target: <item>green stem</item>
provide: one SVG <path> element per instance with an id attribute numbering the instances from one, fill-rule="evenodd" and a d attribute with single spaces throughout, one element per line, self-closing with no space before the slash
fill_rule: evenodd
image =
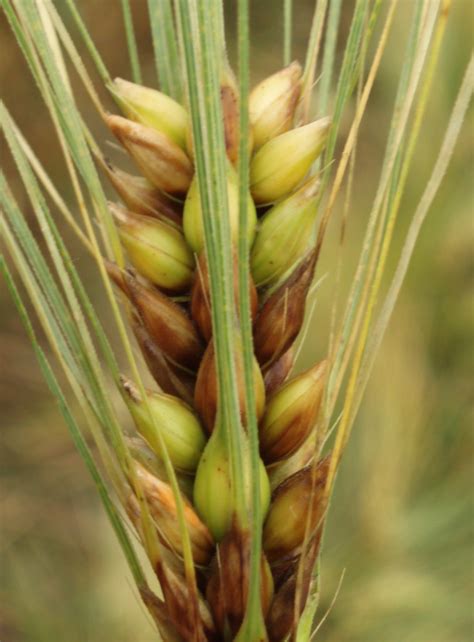
<path id="1" fill-rule="evenodd" d="M 219 1 L 209 0 L 199 2 L 197 7 L 183 0 L 174 0 L 184 62 L 187 90 L 192 122 L 196 167 L 202 210 L 206 254 L 209 270 L 211 309 L 219 394 L 219 421 L 215 430 L 222 430 L 231 463 L 231 478 L 236 512 L 241 524 L 246 521 L 245 490 L 242 475 L 244 457 L 237 384 L 235 369 L 235 330 L 236 320 L 233 283 L 232 251 L 228 207 L 226 176 L 226 160 L 219 83 L 220 75 L 219 63 L 222 59 L 223 43 L 219 42 L 220 30 L 214 27 L 220 19 Z"/>
<path id="2" fill-rule="evenodd" d="M 248 108 L 249 86 L 249 11 L 248 0 L 239 0 L 238 9 L 239 82 L 240 105 L 239 120 L 239 159 L 238 164 L 239 186 L 239 232 L 238 255 L 239 313 L 242 341 L 247 425 L 249 433 L 250 455 L 250 469 L 252 525 L 249 588 L 245 619 L 240 632 L 242 639 L 260 640 L 265 629 L 263 620 L 260 599 L 261 569 L 261 546 L 263 517 L 261 512 L 260 495 L 260 480 L 259 467 L 260 463 L 258 427 L 256 417 L 256 403 L 254 385 L 254 359 L 249 287 L 250 272 L 249 263 L 250 246 L 248 235 L 248 195 L 249 173 L 249 113 Z"/>

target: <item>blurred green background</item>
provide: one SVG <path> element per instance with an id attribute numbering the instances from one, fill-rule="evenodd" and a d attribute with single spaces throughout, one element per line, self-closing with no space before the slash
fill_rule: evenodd
<path id="1" fill-rule="evenodd" d="M 474 308 L 472 295 L 473 275 L 472 109 L 450 168 L 427 221 L 402 294 L 381 349 L 339 478 L 326 536 L 322 570 L 322 596 L 318 619 L 330 610 L 317 638 L 326 642 L 466 642 L 474 639 L 472 612 L 474 561 L 472 542 L 473 511 L 472 386 Z M 0 290 L 1 514 L 1 550 L 0 639 L 4 642 L 147 642 L 155 639 L 153 629 L 134 594 L 128 571 L 87 473 L 74 450 L 58 410 L 47 390 L 3 283 Z M 377 182 L 410 16 L 415 0 L 400 0 L 396 21 L 361 131 L 353 199 L 346 238 L 343 287 L 345 293 Z M 473 0 L 457 0 L 454 4 L 421 137 L 402 207 L 393 260 L 431 170 L 472 45 Z M 6 103 L 58 185 L 70 196 L 65 170 L 49 120 L 16 44 L 2 18 L 1 90 Z M 119 0 L 78 0 L 78 5 L 113 76 L 130 77 Z M 254 82 L 282 65 L 281 2 L 261 1 L 252 3 L 252 73 Z M 334 219 L 318 274 L 324 275 L 300 367 L 324 355 L 332 302 L 340 213 Z M 145 0 L 131 0 L 146 82 L 154 84 L 153 63 Z M 303 60 L 313 3 L 295 0 L 294 57 Z M 88 288 L 100 308 L 98 293 L 88 260 L 65 231 Z M 6 151 L 1 157 L 12 187 L 26 211 L 31 214 Z M 79 88 L 79 103 L 98 138 L 107 136 Z M 338 65 L 354 3 L 343 2 Z M 233 23 L 234 3 L 228 2 L 229 25 Z M 350 108 L 341 135 L 342 141 L 350 123 Z M 344 576 L 334 605 L 333 600 L 344 571 Z"/>

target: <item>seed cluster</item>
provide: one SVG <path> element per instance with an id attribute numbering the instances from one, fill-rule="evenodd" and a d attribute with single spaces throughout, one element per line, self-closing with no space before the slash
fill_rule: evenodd
<path id="1" fill-rule="evenodd" d="M 188 114 L 182 106 L 158 91 L 118 79 L 114 88 L 123 116 L 108 114 L 106 123 L 138 167 L 142 176 L 133 176 L 108 163 L 105 171 L 124 204 L 109 204 L 131 267 L 125 270 L 108 262 L 108 274 L 129 302 L 132 329 L 159 391 L 148 391 L 148 407 L 155 420 L 151 421 L 145 402 L 131 381 L 122 379 L 127 402 L 137 430 L 128 442 L 159 539 L 169 553 L 157 572 L 163 590 L 164 602 L 147 592 L 143 597 L 167 641 L 196 639 L 188 606 L 180 561 L 183 553 L 175 498 L 165 475 L 158 428 L 178 477 L 199 585 L 199 618 L 205 640 L 228 640 L 236 634 L 244 616 L 249 573 L 245 533 L 234 531 L 228 455 L 221 434 L 215 354 L 210 309 L 210 295 L 199 187 L 193 165 L 193 144 Z M 302 544 L 309 528 L 308 561 L 304 560 L 298 609 L 301 613 L 307 595 L 323 517 L 322 495 L 328 460 L 309 466 L 314 454 L 314 434 L 325 383 L 326 361 L 289 380 L 294 361 L 294 343 L 302 327 L 307 296 L 314 276 L 316 256 L 311 244 L 320 193 L 320 178 L 307 174 L 324 147 L 330 122 L 326 118 L 295 127 L 301 84 L 301 66 L 296 62 L 261 82 L 251 93 L 249 101 L 251 132 L 250 186 L 247 203 L 251 277 L 249 287 L 254 337 L 254 381 L 261 461 L 261 504 L 265 512 L 261 574 L 261 606 L 270 640 L 284 641 L 294 626 L 296 585 Z M 239 221 L 239 186 L 235 165 L 238 154 L 238 94 L 232 73 L 228 70 L 220 82 L 227 158 L 227 194 L 232 240 L 236 244 Z M 241 343 L 236 331 L 235 362 L 243 428 L 246 424 Z M 126 510 L 141 537 L 140 504 L 131 491 Z M 234 254 L 234 276 L 237 280 L 236 258 Z"/>

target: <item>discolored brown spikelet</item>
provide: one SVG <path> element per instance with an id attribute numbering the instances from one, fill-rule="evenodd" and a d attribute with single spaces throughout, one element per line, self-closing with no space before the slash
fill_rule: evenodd
<path id="1" fill-rule="evenodd" d="M 207 263 L 204 252 L 202 252 L 197 262 L 197 268 L 191 294 L 191 310 L 192 316 L 206 341 L 210 341 L 212 334 L 211 304 L 210 300 L 209 277 Z M 258 304 L 257 291 L 251 276 L 249 276 L 249 293 L 252 318 L 256 318 Z M 239 302 L 238 297 L 239 288 L 238 283 L 237 256 L 235 252 L 233 256 L 234 262 L 234 287 L 236 308 L 238 309 Z"/>
<path id="2" fill-rule="evenodd" d="M 300 264 L 287 279 L 268 299 L 263 306 L 256 320 L 254 328 L 254 345 L 257 358 L 262 367 L 267 367 L 281 357 L 293 343 L 302 328 L 304 317 L 307 295 L 313 279 L 316 261 L 316 254 L 313 249 L 303 260 Z"/>
<path id="3" fill-rule="evenodd" d="M 175 395 L 192 405 L 193 401 L 194 379 L 185 373 L 179 372 L 166 358 L 164 354 L 148 333 L 137 313 L 135 313 L 131 318 L 132 328 L 135 336 L 151 375 L 157 383 L 163 392 Z"/>
<path id="4" fill-rule="evenodd" d="M 109 128 L 127 150 L 144 176 L 156 187 L 166 193 L 177 195 L 183 195 L 190 186 L 193 174 L 193 165 L 183 150 L 164 134 L 156 130 L 116 115 L 107 115 L 105 119 Z"/>
<path id="5" fill-rule="evenodd" d="M 212 616 L 204 600 L 200 594 L 195 596 L 191 593 L 183 576 L 178 572 L 165 565 L 160 564 L 156 571 L 163 593 L 170 620 L 184 640 L 196 642 L 218 642 L 219 639 Z"/>
<path id="6" fill-rule="evenodd" d="M 237 83 L 234 73 L 228 64 L 224 63 L 224 67 L 221 73 L 220 88 L 220 94 L 223 120 L 224 140 L 226 149 L 227 157 L 232 164 L 236 165 L 238 157 L 239 143 L 239 99 Z M 188 127 L 186 138 L 186 149 L 191 158 L 194 156 L 194 145 L 191 128 L 192 127 Z M 249 132 L 249 150 L 252 150 L 252 129 Z"/>
<path id="7" fill-rule="evenodd" d="M 109 275 L 127 296 L 134 305 L 146 329 L 156 344 L 173 363 L 182 367 L 193 370 L 197 369 L 204 351 L 204 347 L 194 325 L 182 307 L 175 303 L 156 288 L 145 285 L 141 282 L 129 271 L 122 271 L 115 265 L 107 261 L 106 265 Z"/>
<path id="8" fill-rule="evenodd" d="M 218 395 L 214 348 L 212 339 L 205 352 L 198 372 L 194 394 L 194 404 L 208 432 L 212 432 L 214 425 L 217 411 Z"/>
<path id="9" fill-rule="evenodd" d="M 149 505 L 151 516 L 159 527 L 158 534 L 163 543 L 177 554 L 182 557 L 182 539 L 177 514 L 176 502 L 171 487 L 165 482 L 159 479 L 139 464 L 135 464 L 137 477 L 141 484 L 145 496 Z M 189 502 L 183 496 L 184 510 L 184 517 L 190 538 L 193 557 L 196 564 L 202 566 L 208 564 L 214 551 L 214 542 L 211 534 L 192 508 Z M 133 504 L 133 497 L 129 501 Z M 130 510 L 137 510 L 132 506 Z"/>
<path id="10" fill-rule="evenodd" d="M 239 146 L 239 116 L 238 93 L 235 80 L 233 73 L 229 70 L 221 84 L 220 93 L 224 124 L 224 134 L 226 150 L 228 158 L 234 165 L 237 163 Z"/>
<path id="11" fill-rule="evenodd" d="M 264 372 L 264 381 L 267 398 L 271 396 L 285 381 L 291 372 L 293 368 L 295 360 L 295 351 L 293 347 L 290 347 L 287 351 Z"/>
<path id="12" fill-rule="evenodd" d="M 315 425 L 324 391 L 325 377 L 327 362 L 323 361 L 315 366 L 290 380 L 269 399 L 260 427 L 260 448 L 263 459 L 268 463 L 272 463 L 290 456 L 302 445 Z"/>
<path id="13" fill-rule="evenodd" d="M 157 626 L 163 639 L 169 642 L 185 642 L 184 638 L 178 633 L 169 616 L 166 604 L 161 600 L 147 587 L 142 587 L 140 590 L 140 595 L 142 600 L 146 606 Z"/>
<path id="14" fill-rule="evenodd" d="M 166 472 L 166 468 L 163 462 L 153 451 L 149 446 L 143 437 L 137 434 L 132 437 L 126 437 L 125 440 L 133 459 L 160 480 L 164 481 L 168 481 L 168 476 Z M 189 475 L 176 472 L 177 481 L 181 490 L 188 499 L 192 498 L 193 486 L 193 478 Z"/>
<path id="15" fill-rule="evenodd" d="M 205 426 L 210 433 L 213 430 L 217 412 L 218 400 L 217 375 L 215 357 L 214 342 L 211 340 L 204 354 L 197 376 L 194 396 L 195 406 L 199 413 Z M 262 417 L 265 406 L 265 389 L 262 374 L 255 359 L 254 366 L 254 381 L 257 417 L 258 421 Z M 245 414 L 245 403 L 244 380 L 242 354 L 236 345 L 235 358 L 239 397 L 242 420 L 245 426 L 246 421 Z"/>
<path id="16" fill-rule="evenodd" d="M 304 539 L 307 519 L 310 520 L 310 534 L 320 528 L 325 509 L 323 501 L 323 493 L 329 466 L 329 456 L 318 462 L 315 471 L 311 465 L 299 471 L 280 484 L 273 493 L 270 507 L 264 527 L 263 536 L 263 548 L 270 563 L 286 556 L 296 554 Z"/>
<path id="17" fill-rule="evenodd" d="M 288 570 L 275 594 L 266 622 L 269 642 L 281 642 L 288 639 L 289 635 L 295 630 L 300 616 L 304 610 L 313 579 L 314 566 L 321 542 L 321 531 L 319 531 L 310 543 L 305 556 L 288 566 Z"/>
<path id="18" fill-rule="evenodd" d="M 114 166 L 108 159 L 104 159 L 104 168 L 110 181 L 115 189 L 124 202 L 128 209 L 139 214 L 169 219 L 177 225 L 181 225 L 182 217 L 182 205 L 168 197 L 160 190 L 152 185 L 146 178 L 130 174 Z"/>
<path id="19" fill-rule="evenodd" d="M 223 633 L 228 629 L 234 634 L 238 631 L 243 619 L 248 596 L 250 565 L 250 533 L 243 532 L 234 526 L 219 545 L 217 555 L 213 562 L 211 573 L 206 590 L 206 598 L 210 605 L 218 629 Z M 268 562 L 262 554 L 261 569 L 261 587 L 260 592 L 262 613 L 266 617 L 273 595 L 273 580 Z"/>
<path id="20" fill-rule="evenodd" d="M 212 335 L 211 304 L 210 300 L 209 283 L 209 279 L 207 267 L 207 262 L 203 252 L 197 262 L 197 267 L 194 279 L 191 295 L 191 314 L 201 333 L 201 334 L 208 343 Z"/>

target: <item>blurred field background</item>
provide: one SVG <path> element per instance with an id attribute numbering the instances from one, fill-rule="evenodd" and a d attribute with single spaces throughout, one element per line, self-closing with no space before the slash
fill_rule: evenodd
<path id="1" fill-rule="evenodd" d="M 472 152 L 472 108 L 447 176 L 425 226 L 407 280 L 382 347 L 343 465 L 332 505 L 323 558 L 320 618 L 331 609 L 317 637 L 325 642 L 468 642 L 474 639 L 472 603 L 474 597 L 472 399 L 474 300 Z M 133 591 L 128 571 L 89 478 L 71 442 L 58 410 L 49 395 L 3 283 L 0 288 L 1 532 L 0 639 L 4 642 L 149 642 L 156 637 Z M 401 0 L 395 25 L 362 129 L 346 238 L 342 300 L 350 277 L 378 178 L 403 52 L 402 46 L 414 0 Z M 399 235 L 405 230 L 429 175 L 472 44 L 473 0 L 457 0 L 453 7 L 434 88 L 401 211 Z M 56 182 L 70 196 L 65 170 L 47 114 L 3 16 L 0 28 L 2 55 L 0 63 L 2 97 Z M 119 0 L 78 0 L 78 5 L 113 76 L 130 77 Z M 317 293 L 316 305 L 299 366 L 324 356 L 332 301 L 340 219 L 336 216 L 317 275 L 326 277 Z M 282 65 L 279 3 L 263 0 L 252 5 L 252 72 L 255 82 Z M 145 0 L 133 0 L 132 4 L 146 83 L 155 83 Z M 296 0 L 294 56 L 302 60 L 314 2 Z M 99 310 L 102 298 L 87 258 L 79 248 L 73 253 Z M 19 201 L 30 211 L 4 147 L 1 159 Z M 98 137 L 107 136 L 79 87 L 79 102 Z M 348 0 L 343 5 L 340 52 L 354 5 Z M 65 237 L 74 248 L 75 241 L 65 229 Z M 227 4 L 232 25 L 233 2 Z M 332 603 L 345 569 L 337 599 Z"/>

